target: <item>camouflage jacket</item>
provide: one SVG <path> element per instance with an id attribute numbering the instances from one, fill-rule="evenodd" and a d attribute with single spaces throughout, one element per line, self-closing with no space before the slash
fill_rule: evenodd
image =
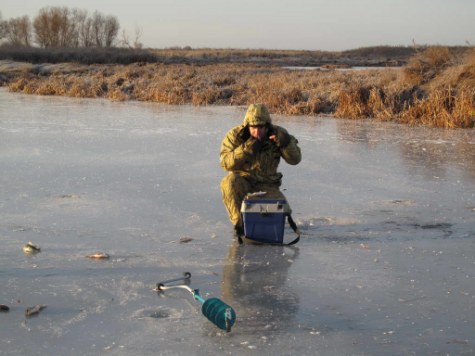
<path id="1" fill-rule="evenodd" d="M 248 127 L 244 125 L 240 125 L 231 129 L 226 135 L 221 144 L 220 157 L 220 163 L 223 169 L 234 172 L 240 175 L 248 178 L 251 183 L 257 183 L 277 185 L 281 185 L 282 174 L 276 171 L 282 157 L 288 164 L 295 165 L 301 161 L 301 152 L 297 140 L 294 136 L 290 135 L 290 143 L 284 148 L 279 148 L 276 143 L 268 139 L 263 140 L 260 151 L 255 154 L 252 149 L 252 144 L 254 141 L 250 136 Z M 272 124 L 268 136 L 279 131 L 288 132 L 283 128 Z"/>

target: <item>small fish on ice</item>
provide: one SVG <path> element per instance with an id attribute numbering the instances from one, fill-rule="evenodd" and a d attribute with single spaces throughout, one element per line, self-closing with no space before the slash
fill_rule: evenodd
<path id="1" fill-rule="evenodd" d="M 110 256 L 106 253 L 100 252 L 98 252 L 93 254 L 85 256 L 86 258 L 95 259 L 108 259 Z"/>
<path id="2" fill-rule="evenodd" d="M 47 307 L 46 305 L 37 305 L 33 307 L 30 307 L 26 308 L 25 312 L 25 316 L 28 317 L 35 316 L 33 315 L 38 315 L 41 311 Z"/>
<path id="3" fill-rule="evenodd" d="M 31 242 L 28 242 L 27 244 L 23 246 L 23 252 L 26 254 L 35 254 L 40 252 L 41 250 L 41 248 L 39 246 L 35 245 Z"/>

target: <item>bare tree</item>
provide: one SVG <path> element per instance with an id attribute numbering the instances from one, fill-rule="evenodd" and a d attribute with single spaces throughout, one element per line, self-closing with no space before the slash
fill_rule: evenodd
<path id="1" fill-rule="evenodd" d="M 38 14 L 33 21 L 33 25 L 35 33 L 35 38 L 37 43 L 42 47 L 48 47 L 51 41 L 49 38 L 50 34 L 49 16 L 47 13 L 46 9 L 41 9 Z"/>
<path id="2" fill-rule="evenodd" d="M 111 47 L 114 43 L 117 37 L 119 29 L 119 23 L 116 17 L 111 15 L 110 15 L 105 18 L 104 29 L 104 46 L 107 47 Z"/>
<path id="3" fill-rule="evenodd" d="M 123 29 L 121 35 L 121 40 L 119 41 L 119 45 L 122 47 L 131 47 L 130 44 L 129 37 L 125 29 Z"/>
<path id="4" fill-rule="evenodd" d="M 141 28 L 136 26 L 135 29 L 135 36 L 133 46 L 136 49 L 141 49 L 143 48 L 143 44 L 140 40 L 142 34 L 142 30 Z"/>
<path id="5" fill-rule="evenodd" d="M 31 44 L 32 31 L 32 27 L 31 22 L 28 16 L 24 16 L 22 17 L 14 18 L 7 21 L 2 21 L 2 28 L 3 36 L 7 41 L 8 44 L 14 46 L 20 46 L 29 47 Z"/>
<path id="6" fill-rule="evenodd" d="M 88 17 L 85 21 L 83 29 L 82 36 L 83 46 L 86 47 L 93 47 L 94 45 L 93 30 L 93 22 L 92 18 Z"/>
<path id="7" fill-rule="evenodd" d="M 70 9 L 68 18 L 69 26 L 69 35 L 70 37 L 69 42 L 69 46 L 72 47 L 76 48 L 80 46 L 79 34 L 80 22 L 82 19 L 82 11 L 84 10 L 80 10 L 75 8 L 71 10 Z"/>
<path id="8" fill-rule="evenodd" d="M 119 22 L 115 16 L 104 16 L 97 11 L 93 14 L 92 21 L 92 37 L 96 47 L 111 47 L 116 40 L 119 29 Z"/>
<path id="9" fill-rule="evenodd" d="M 69 10 L 69 9 L 65 7 L 61 7 L 58 11 L 59 23 L 59 47 L 77 47 L 77 33 L 74 18 L 73 12 Z"/>
<path id="10" fill-rule="evenodd" d="M 0 40 L 1 40 L 6 37 L 6 22 L 2 20 L 2 15 L 0 11 Z"/>
<path id="11" fill-rule="evenodd" d="M 85 10 L 73 9 L 72 13 L 72 17 L 74 22 L 77 36 L 77 47 L 93 47 L 92 34 L 92 19 L 88 16 L 88 12 Z"/>
<path id="12" fill-rule="evenodd" d="M 101 47 L 104 42 L 103 36 L 104 34 L 103 29 L 102 31 L 103 27 L 104 20 L 102 15 L 97 11 L 95 11 L 92 18 L 92 36 L 95 46 L 100 47 Z"/>
<path id="13" fill-rule="evenodd" d="M 116 17 L 112 16 L 104 16 L 96 11 L 90 19 L 86 11 L 77 9 L 70 10 L 65 7 L 48 7 L 40 10 L 38 15 L 34 20 L 33 24 L 35 31 L 37 43 L 43 47 L 89 47 L 93 46 L 102 47 L 111 47 L 116 38 L 119 28 L 119 23 Z"/>
<path id="14" fill-rule="evenodd" d="M 140 41 L 140 40 L 142 33 L 142 29 L 139 27 L 135 27 L 135 35 L 134 39 L 132 43 L 130 42 L 129 37 L 125 30 L 122 31 L 122 38 L 120 42 L 122 46 L 130 48 L 139 49 L 143 48 L 143 44 Z"/>
<path id="15" fill-rule="evenodd" d="M 114 45 L 116 41 L 119 28 L 119 22 L 115 16 L 105 16 L 96 11 L 92 16 L 89 16 L 86 10 L 75 9 L 71 10 L 66 7 L 46 7 L 41 9 L 38 14 L 34 19 L 32 24 L 26 16 L 8 21 L 3 21 L 0 15 L 0 40 L 5 39 L 12 44 L 26 46 L 30 46 L 32 35 L 34 33 L 35 40 L 38 45 L 45 48 L 58 47 L 110 47 Z"/>
<path id="16" fill-rule="evenodd" d="M 69 21 L 69 10 L 64 7 L 47 7 L 41 9 L 33 22 L 37 43 L 42 47 L 48 48 L 49 47 L 64 47 L 70 45 L 71 37 L 71 29 Z"/>

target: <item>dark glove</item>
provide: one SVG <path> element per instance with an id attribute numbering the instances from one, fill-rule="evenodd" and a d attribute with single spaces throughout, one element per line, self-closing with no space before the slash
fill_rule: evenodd
<path id="1" fill-rule="evenodd" d="M 243 128 L 237 135 L 241 141 L 245 142 L 246 141 L 250 138 L 250 134 L 249 129 L 247 126 L 244 126 Z"/>
<path id="2" fill-rule="evenodd" d="M 280 131 L 280 130 L 275 133 L 275 142 L 279 148 L 284 148 L 288 146 L 291 140 L 291 138 L 289 134 L 283 131 Z"/>
<path id="3" fill-rule="evenodd" d="M 252 154 L 256 154 L 261 151 L 262 145 L 261 141 L 258 140 L 252 137 L 248 139 L 245 144 L 245 148 L 248 152 Z"/>

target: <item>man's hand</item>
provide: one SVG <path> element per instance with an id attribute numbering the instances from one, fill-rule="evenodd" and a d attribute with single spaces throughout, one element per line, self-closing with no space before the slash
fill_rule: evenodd
<path id="1" fill-rule="evenodd" d="M 291 138 L 289 134 L 285 132 L 281 131 L 278 131 L 270 136 L 269 135 L 269 140 L 274 141 L 279 148 L 285 148 L 290 142 Z"/>
<path id="2" fill-rule="evenodd" d="M 237 135 L 241 141 L 246 142 L 251 136 L 248 128 L 247 127 L 243 127 L 239 133 Z"/>

